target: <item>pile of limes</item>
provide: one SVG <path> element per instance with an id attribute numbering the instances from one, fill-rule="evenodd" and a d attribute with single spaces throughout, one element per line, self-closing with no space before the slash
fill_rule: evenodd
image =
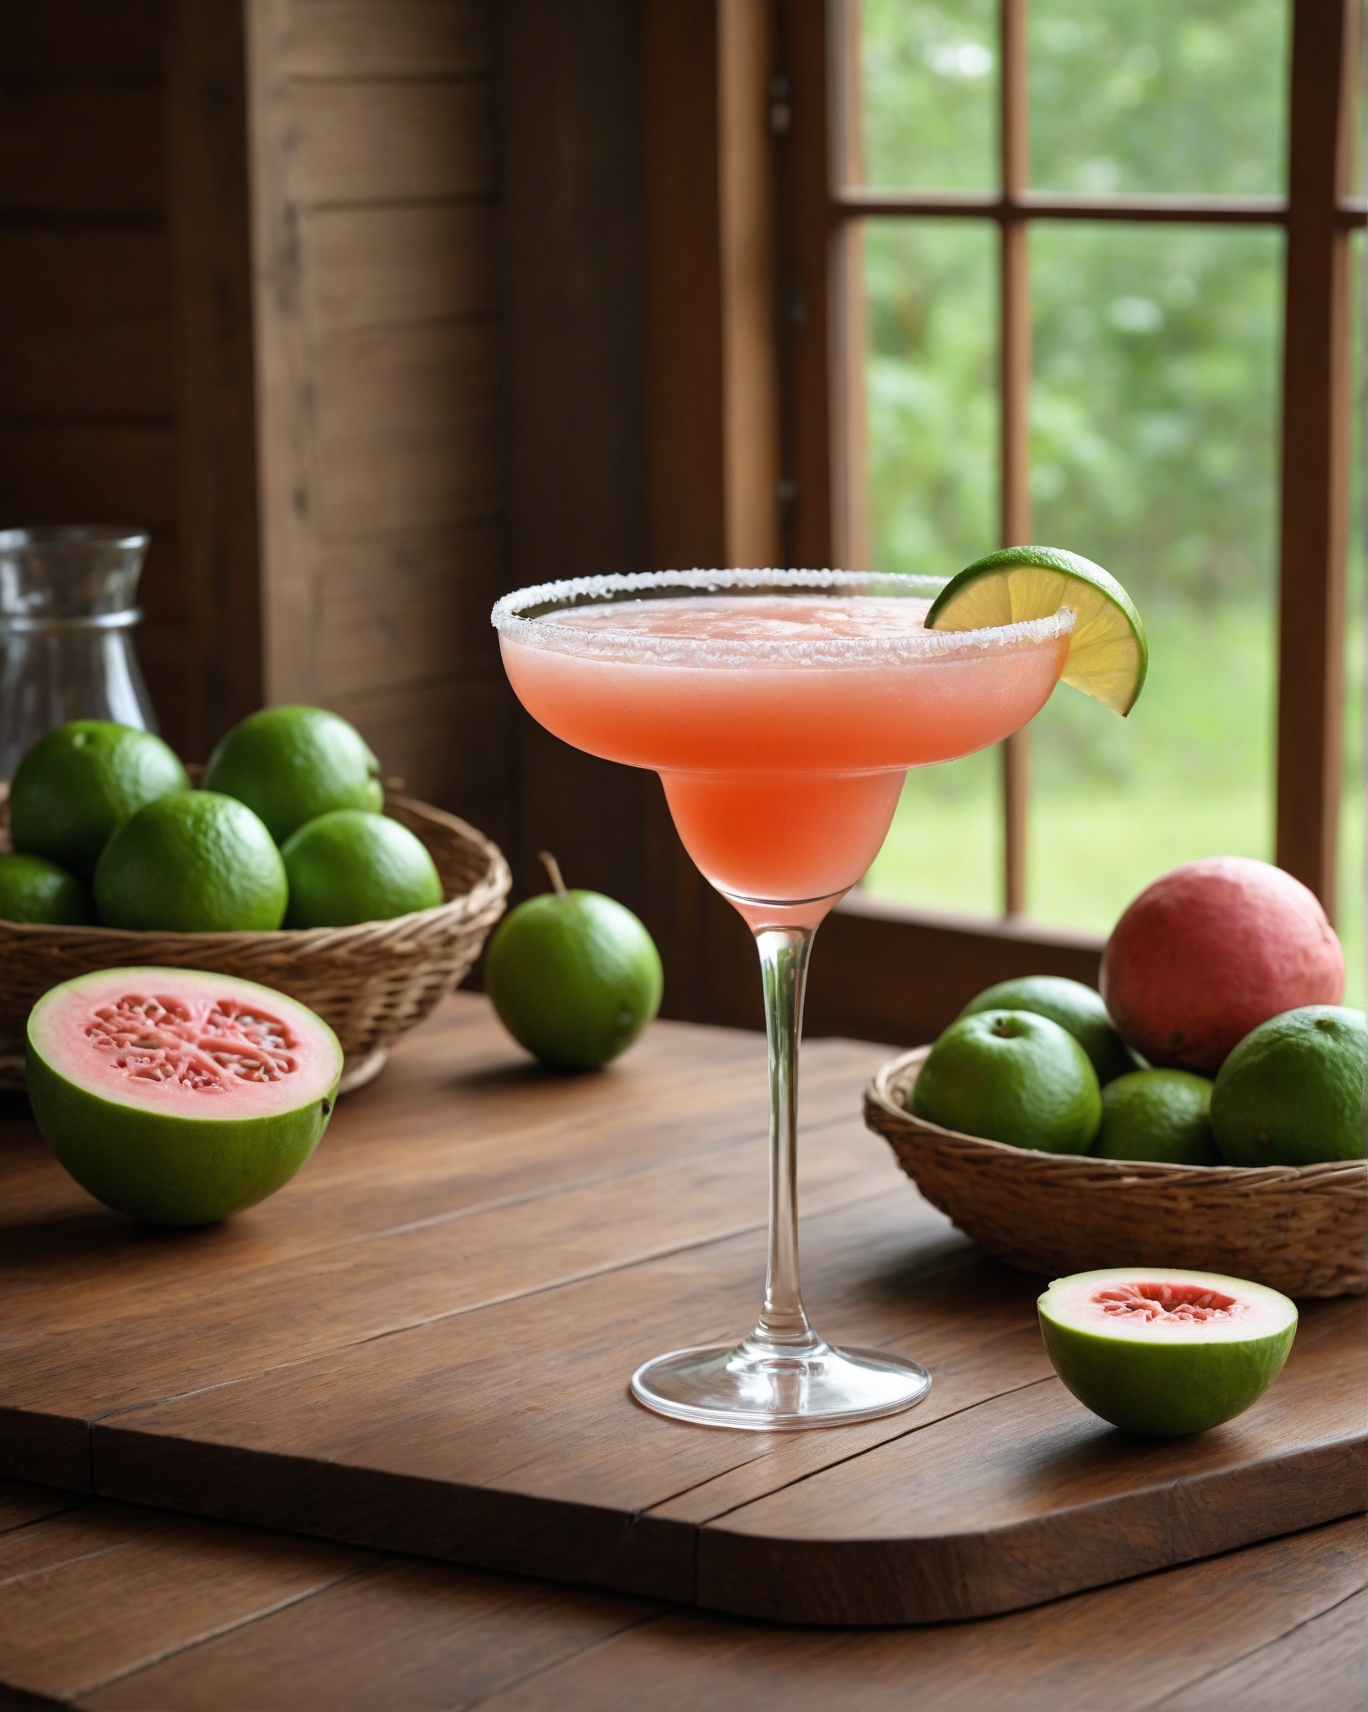
<path id="1" fill-rule="evenodd" d="M 265 709 L 242 721 L 216 747 L 198 790 L 166 743 L 146 732 L 105 721 L 74 721 L 51 731 L 28 752 L 14 775 L 9 799 L 12 852 L 0 855 L 0 919 L 26 923 L 93 924 L 131 930 L 181 932 L 249 931 L 345 926 L 436 907 L 445 901 L 441 881 L 427 848 L 408 829 L 380 812 L 384 796 L 374 755 L 350 723 L 320 708 L 294 706 Z"/>

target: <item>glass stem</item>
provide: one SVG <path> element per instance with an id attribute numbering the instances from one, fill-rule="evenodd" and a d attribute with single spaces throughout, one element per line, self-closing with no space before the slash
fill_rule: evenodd
<path id="1" fill-rule="evenodd" d="M 770 1200 L 767 1273 L 763 1313 L 748 1343 L 776 1353 L 801 1354 L 822 1346 L 809 1324 L 802 1304 L 798 1246 L 797 1153 L 798 1061 L 807 971 L 813 928 L 762 928 L 754 933 L 761 960 L 769 1054 L 770 1122 Z"/>

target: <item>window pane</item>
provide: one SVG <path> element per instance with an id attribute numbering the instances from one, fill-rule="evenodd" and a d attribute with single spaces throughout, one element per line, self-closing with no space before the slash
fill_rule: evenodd
<path id="1" fill-rule="evenodd" d="M 1285 104 L 1289 23 L 1287 0 L 1088 0 L 1030 0 L 1028 27 L 1032 184 L 1038 188 L 1087 193 L 1277 194 L 1285 178 Z"/>
<path id="2" fill-rule="evenodd" d="M 1272 857 L 1275 694 L 1278 369 L 1281 339 L 1281 234 L 1191 227 L 1041 225 L 1031 234 L 1035 361 L 1032 406 L 1034 536 L 1081 552 L 1109 567 L 1136 597 L 1150 632 L 1150 672 L 1141 700 L 1126 722 L 1062 685 L 1032 729 L 1031 910 L 1039 918 L 1106 932 L 1129 899 L 1164 869 L 1215 852 Z"/>
<path id="3" fill-rule="evenodd" d="M 998 916 L 1003 908 L 999 754 L 995 748 L 954 762 L 911 770 L 885 844 L 865 879 L 864 888 L 873 894 L 917 906 L 976 916 Z"/>
<path id="4" fill-rule="evenodd" d="M 865 223 L 867 488 L 872 563 L 883 572 L 949 575 L 996 545 L 996 402 L 997 233 L 988 223 L 957 221 L 870 221 Z M 938 908 L 994 914 L 1000 909 L 997 765 L 992 753 L 911 773 L 890 837 L 866 882 L 875 892 Z"/>
<path id="5" fill-rule="evenodd" d="M 997 6 L 992 0 L 863 0 L 860 22 L 862 109 L 860 138 L 863 160 L 850 162 L 850 178 L 876 188 L 990 189 L 996 187 Z"/>
<path id="6" fill-rule="evenodd" d="M 949 575 L 996 544 L 996 454 L 997 232 L 988 222 L 939 220 L 864 222 L 867 356 L 865 365 L 871 542 L 874 568 L 891 572 Z"/>

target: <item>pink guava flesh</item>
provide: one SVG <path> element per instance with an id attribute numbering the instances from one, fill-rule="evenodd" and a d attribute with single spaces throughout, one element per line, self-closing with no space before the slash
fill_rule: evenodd
<path id="1" fill-rule="evenodd" d="M 1180 1283 L 1128 1282 L 1095 1291 L 1089 1299 L 1102 1316 L 1125 1317 L 1146 1322 L 1169 1321 L 1201 1324 L 1231 1318 L 1246 1307 L 1234 1298 L 1208 1287 Z"/>
<path id="2" fill-rule="evenodd" d="M 261 1199 L 293 1175 L 316 1145 L 334 1105 L 342 1064 L 342 1052 L 333 1031 L 306 1006 L 255 983 L 198 971 L 141 968 L 104 971 L 64 983 L 41 998 L 29 1019 L 28 1083 L 36 1118 L 52 1150 L 77 1180 L 108 1205 L 158 1223 L 207 1223 Z"/>
<path id="3" fill-rule="evenodd" d="M 1111 1423 L 1145 1435 L 1165 1436 L 1199 1432 L 1235 1417 L 1257 1399 L 1281 1370 L 1295 1335 L 1298 1310 L 1284 1295 L 1257 1283 L 1197 1272 L 1135 1268 L 1090 1272 L 1055 1281 L 1039 1300 L 1039 1318 L 1048 1354 L 1065 1386 L 1091 1410 Z"/>
<path id="4" fill-rule="evenodd" d="M 62 1039 L 78 1053 L 84 1041 L 94 1053 L 86 1061 L 97 1076 L 148 1097 L 156 1097 L 162 1107 L 196 1114 L 201 1100 L 224 1095 L 246 1084 L 262 1087 L 285 1084 L 299 1073 L 301 1042 L 282 1018 L 228 997 L 188 1004 L 176 996 L 125 993 L 113 1002 L 59 1019 Z"/>

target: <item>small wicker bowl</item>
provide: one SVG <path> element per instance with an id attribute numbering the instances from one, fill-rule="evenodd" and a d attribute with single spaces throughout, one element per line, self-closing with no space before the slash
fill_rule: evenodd
<path id="1" fill-rule="evenodd" d="M 22 1090 L 26 1022 L 33 1003 L 56 983 L 96 970 L 128 964 L 202 969 L 255 981 L 283 992 L 312 1008 L 334 1028 L 345 1052 L 341 1092 L 358 1088 L 380 1072 L 393 1041 L 428 1015 L 468 972 L 502 911 L 512 877 L 498 847 L 459 818 L 404 796 L 386 795 L 385 812 L 415 833 L 429 850 L 439 872 L 447 901 L 437 908 L 342 928 L 222 933 L 133 932 L 106 928 L 0 923 L 0 1089 Z"/>
<path id="2" fill-rule="evenodd" d="M 865 1094 L 865 1122 L 889 1142 L 903 1169 L 931 1203 L 996 1257 L 1025 1270 L 1053 1277 L 1102 1267 L 1134 1264 L 1210 1270 L 1257 1281 L 1296 1297 L 1328 1297 L 1365 1292 L 1365 1218 L 1368 1213 L 1368 1162 L 1348 1161 L 1303 1167 L 1231 1168 L 1136 1163 L 1042 1153 L 954 1132 L 912 1116 L 906 1106 L 929 1046 L 893 1058 L 879 1070 Z"/>

